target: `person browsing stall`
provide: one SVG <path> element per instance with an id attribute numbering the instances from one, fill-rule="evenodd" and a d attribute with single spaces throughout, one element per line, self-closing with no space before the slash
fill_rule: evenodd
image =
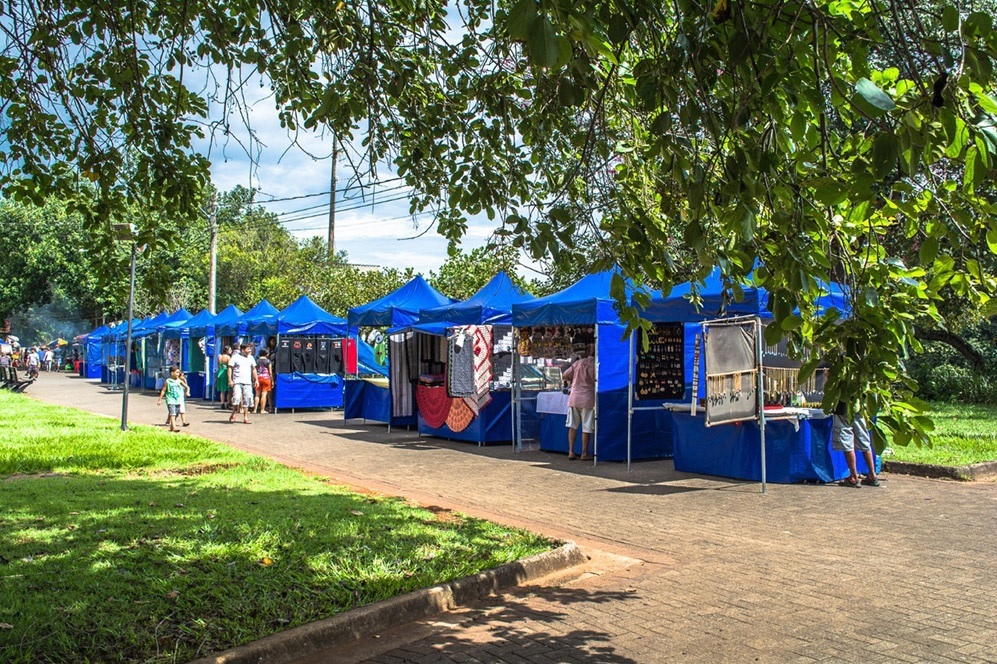
<path id="1" fill-rule="evenodd" d="M 563 372 L 562 378 L 570 387 L 566 425 L 568 429 L 568 460 L 579 458 L 574 454 L 575 442 L 578 427 L 582 429 L 581 460 L 590 460 L 589 446 L 595 423 L 595 371 L 594 344 L 589 343 L 584 346 L 583 354 Z"/>
<path id="2" fill-rule="evenodd" d="M 231 396 L 232 410 L 229 421 L 234 423 L 236 414 L 241 411 L 244 423 L 250 423 L 248 416 L 254 405 L 254 392 L 258 385 L 257 363 L 252 354 L 252 344 L 242 344 L 239 353 L 233 355 L 228 363 L 229 381 L 232 392 Z"/>

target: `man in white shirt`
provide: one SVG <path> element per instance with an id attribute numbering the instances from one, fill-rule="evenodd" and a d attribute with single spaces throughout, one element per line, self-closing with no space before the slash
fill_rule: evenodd
<path id="1" fill-rule="evenodd" d="M 254 393 L 258 383 L 256 361 L 252 354 L 252 345 L 244 343 L 240 348 L 240 352 L 231 356 L 228 365 L 228 381 L 232 391 L 231 400 L 233 409 L 229 421 L 234 423 L 236 414 L 241 411 L 244 423 L 249 423 L 248 413 L 254 406 Z"/>

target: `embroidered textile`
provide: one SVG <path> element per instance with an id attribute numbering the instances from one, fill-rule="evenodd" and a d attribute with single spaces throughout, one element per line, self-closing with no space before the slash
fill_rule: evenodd
<path id="1" fill-rule="evenodd" d="M 475 415 L 467 404 L 465 399 L 453 399 L 450 411 L 446 419 L 447 426 L 454 432 L 460 432 L 466 429 L 474 419 Z"/>
<path id="2" fill-rule="evenodd" d="M 452 400 L 449 396 L 445 387 L 437 386 L 417 385 L 415 393 L 420 415 L 430 428 L 438 428 L 445 424 L 451 409 Z"/>

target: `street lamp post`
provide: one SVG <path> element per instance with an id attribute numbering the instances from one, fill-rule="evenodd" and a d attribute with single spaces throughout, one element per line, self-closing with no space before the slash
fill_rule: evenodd
<path id="1" fill-rule="evenodd" d="M 127 431 L 128 405 L 131 365 L 132 332 L 136 265 L 136 256 L 138 252 L 134 226 L 130 224 L 114 224 L 115 238 L 124 241 L 130 241 L 131 260 L 130 265 L 130 281 L 127 317 L 127 326 L 125 356 L 124 381 L 122 396 L 121 431 Z"/>

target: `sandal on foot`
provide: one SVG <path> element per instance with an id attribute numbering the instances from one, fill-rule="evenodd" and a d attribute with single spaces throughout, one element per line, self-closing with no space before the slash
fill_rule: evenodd
<path id="1" fill-rule="evenodd" d="M 569 459 L 567 460 L 575 460 L 578 458 L 577 456 L 573 454 L 569 454 L 567 458 Z"/>
<path id="2" fill-rule="evenodd" d="M 581 455 L 579 458 L 579 459 L 585 461 L 594 459 L 592 458 L 594 457 L 587 455 Z"/>
<path id="3" fill-rule="evenodd" d="M 234 413 L 230 415 L 229 420 L 230 424 L 232 422 L 234 422 L 235 415 Z"/>
<path id="4" fill-rule="evenodd" d="M 865 477 L 861 480 L 861 484 L 866 486 L 879 487 L 881 484 L 878 478 Z"/>
<path id="5" fill-rule="evenodd" d="M 847 478 L 840 481 L 836 484 L 840 487 L 849 488 L 861 488 L 860 482 L 856 479 Z"/>

